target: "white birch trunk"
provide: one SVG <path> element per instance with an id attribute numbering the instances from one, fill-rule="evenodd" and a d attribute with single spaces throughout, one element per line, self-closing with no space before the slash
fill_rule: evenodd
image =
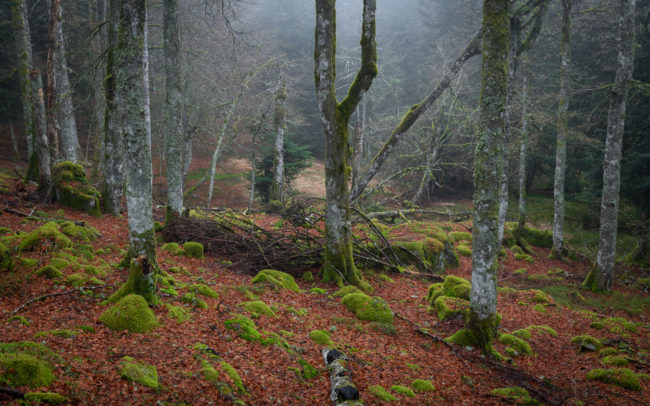
<path id="1" fill-rule="evenodd" d="M 270 200 L 283 201 L 284 171 L 284 145 L 286 113 L 286 103 L 287 95 L 285 82 L 284 78 L 281 78 L 278 88 L 275 101 L 275 112 L 274 127 L 275 131 L 274 154 L 274 159 L 273 176 L 270 191 Z"/>

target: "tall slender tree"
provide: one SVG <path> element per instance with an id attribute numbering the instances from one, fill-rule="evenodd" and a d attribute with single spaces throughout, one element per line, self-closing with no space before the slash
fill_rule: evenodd
<path id="1" fill-rule="evenodd" d="M 522 63 L 523 78 L 522 81 L 522 90 L 521 94 L 522 98 L 521 127 L 521 141 L 519 155 L 519 191 L 518 214 L 518 231 L 521 233 L 525 227 L 527 215 L 526 214 L 526 165 L 527 155 L 528 133 L 527 104 L 527 77 L 524 64 Z"/>
<path id="2" fill-rule="evenodd" d="M 614 276 L 620 182 L 620 172 L 627 97 L 634 68 L 635 10 L 635 0 L 619 0 L 618 50 L 617 67 L 615 82 L 612 88 L 608 116 L 607 134 L 603 167 L 603 185 L 601 203 L 599 246 L 596 265 L 584 283 L 594 291 L 610 292 Z"/>
<path id="3" fill-rule="evenodd" d="M 270 189 L 270 200 L 283 201 L 284 160 L 283 149 L 284 151 L 284 139 L 286 123 L 286 102 L 287 96 L 286 85 L 286 81 L 283 76 L 279 81 L 275 99 L 275 107 L 274 128 L 275 136 L 273 162 L 273 176 Z"/>
<path id="4" fill-rule="evenodd" d="M 324 281 L 345 281 L 358 286 L 363 284 L 362 276 L 354 264 L 352 248 L 350 216 L 350 199 L 348 187 L 348 162 L 349 158 L 348 137 L 348 125 L 351 116 L 365 92 L 369 89 L 377 73 L 377 47 L 375 39 L 375 26 L 376 0 L 364 0 L 361 35 L 361 65 L 344 99 L 339 103 L 336 96 L 335 84 L 336 76 L 336 19 L 335 0 L 316 0 L 315 50 L 314 54 L 315 68 L 314 72 L 317 101 L 326 138 L 325 169 L 326 195 L 325 244 L 325 255 L 322 273 Z"/>
<path id="5" fill-rule="evenodd" d="M 472 272 L 470 303 L 470 312 L 465 327 L 447 339 L 458 344 L 479 346 L 485 352 L 494 356 L 499 354 L 491 347 L 500 321 L 496 311 L 497 297 L 497 266 L 499 246 L 498 233 L 499 189 L 502 167 L 504 127 L 504 118 L 508 72 L 509 14 L 510 0 L 484 0 L 483 13 L 483 26 L 484 36 L 482 46 L 481 94 L 480 98 L 481 126 L 476 140 L 474 166 L 473 230 Z"/>
<path id="6" fill-rule="evenodd" d="M 551 257 L 560 258 L 565 252 L 563 231 L 565 202 L 566 145 L 569 131 L 568 126 L 568 118 L 569 96 L 568 92 L 571 51 L 571 14 L 572 0 L 561 0 L 562 8 L 561 64 L 560 71 L 560 91 L 558 105 L 556 160 L 554 182 L 554 200 L 553 243 Z"/>
<path id="7" fill-rule="evenodd" d="M 166 94 L 164 107 L 165 123 L 166 173 L 167 185 L 167 220 L 170 220 L 171 216 L 181 216 L 183 207 L 183 175 L 182 146 L 183 138 L 181 76 L 181 66 L 180 53 L 181 49 L 178 20 L 178 0 L 163 0 L 164 49 L 166 82 L 165 90 Z"/>
<path id="8" fill-rule="evenodd" d="M 40 71 L 37 69 L 30 70 L 30 78 L 32 97 L 33 114 L 34 138 L 35 155 L 38 162 L 38 169 L 39 173 L 38 180 L 38 190 L 40 195 L 45 198 L 49 198 L 51 194 L 53 185 L 51 174 L 51 163 L 46 128 L 46 118 L 42 80 Z"/>
<path id="9" fill-rule="evenodd" d="M 24 128 L 28 157 L 31 159 L 33 151 L 33 134 L 34 130 L 33 119 L 33 111 L 31 90 L 30 71 L 33 66 L 32 48 L 30 32 L 25 0 L 12 0 L 11 4 L 12 22 L 18 58 L 18 73 L 20 84 Z"/>

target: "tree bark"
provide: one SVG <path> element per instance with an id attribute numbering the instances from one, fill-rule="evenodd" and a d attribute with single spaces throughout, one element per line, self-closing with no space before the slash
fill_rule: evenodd
<path id="1" fill-rule="evenodd" d="M 565 251 L 563 233 L 565 202 L 565 196 L 566 146 L 568 134 L 568 115 L 569 97 L 568 93 L 571 50 L 571 41 L 570 37 L 571 27 L 571 19 L 570 15 L 572 3 L 572 0 L 561 0 L 563 10 L 562 19 L 561 59 L 560 78 L 560 89 L 558 113 L 557 130 L 556 160 L 554 182 L 554 208 L 552 257 L 561 258 Z"/>
<path id="2" fill-rule="evenodd" d="M 152 178 L 151 153 L 146 120 L 147 113 L 145 79 L 145 43 L 146 9 L 145 0 L 122 0 L 118 36 L 118 43 L 115 56 L 116 88 L 118 99 L 117 109 L 119 113 L 120 131 L 124 139 L 126 164 L 126 198 L 128 214 L 130 244 L 125 263 L 129 263 L 131 258 L 144 255 L 151 264 L 156 264 L 156 257 L 152 215 Z"/>
<path id="3" fill-rule="evenodd" d="M 182 122 L 183 116 L 182 112 L 181 73 L 180 55 L 181 49 L 178 20 L 178 0 L 163 0 L 164 47 L 166 83 L 166 95 L 164 108 L 165 112 L 165 136 L 167 195 L 168 199 L 167 206 L 167 215 L 181 216 L 183 207 L 183 163 L 182 158 L 183 126 Z"/>
<path id="4" fill-rule="evenodd" d="M 607 292 L 611 290 L 614 274 L 620 180 L 620 172 L 627 94 L 628 96 L 634 65 L 635 11 L 635 0 L 619 0 L 619 7 L 620 11 L 618 37 L 618 54 L 616 78 L 612 90 L 608 116 L 608 122 L 603 171 L 603 186 L 601 204 L 599 246 L 593 282 L 589 287 L 593 290 Z"/>
<path id="5" fill-rule="evenodd" d="M 123 157 L 124 153 L 124 145 L 122 135 L 119 128 L 118 95 L 116 91 L 117 57 L 116 48 L 118 44 L 117 37 L 120 18 L 120 0 L 110 0 L 108 31 L 108 46 L 107 51 L 105 85 L 106 107 L 104 119 L 105 145 L 105 169 L 104 176 L 105 182 L 103 195 L 105 210 L 113 216 L 119 216 L 122 193 L 124 165 Z"/>
<path id="6" fill-rule="evenodd" d="M 275 200 L 281 202 L 283 201 L 284 171 L 284 155 L 283 155 L 286 120 L 286 106 L 287 92 L 284 78 L 281 78 L 278 88 L 275 101 L 275 116 L 274 123 L 275 135 L 273 169 L 273 175 L 269 197 L 270 201 Z"/>
<path id="7" fill-rule="evenodd" d="M 528 136 L 527 103 L 527 77 L 525 73 L 523 74 L 522 93 L 522 114 L 521 119 L 522 123 L 521 134 L 521 142 L 519 154 L 519 194 L 518 217 L 518 229 L 523 231 L 526 221 L 526 168 L 527 150 Z"/>
<path id="8" fill-rule="evenodd" d="M 326 138 L 325 169 L 326 196 L 325 237 L 325 255 L 322 273 L 324 281 L 344 281 L 359 286 L 363 285 L 363 280 L 353 261 L 350 216 L 350 197 L 348 189 L 348 162 L 349 158 L 348 143 L 348 123 L 362 96 L 369 88 L 377 73 L 377 54 L 375 38 L 375 22 L 376 0 L 364 0 L 361 36 L 361 65 L 351 86 L 342 102 L 338 103 L 335 90 L 336 70 L 335 62 L 336 54 L 336 21 L 335 0 L 316 0 L 315 50 L 314 54 L 315 68 L 314 72 L 317 101 Z"/>
<path id="9" fill-rule="evenodd" d="M 31 39 L 25 0 L 11 0 L 12 23 L 18 57 L 18 73 L 20 84 L 22 106 L 26 146 L 28 158 L 32 158 L 34 138 L 33 110 L 30 74 L 33 64 Z"/>
<path id="10" fill-rule="evenodd" d="M 359 107 L 357 110 L 357 122 L 355 126 L 353 145 L 353 153 L 351 166 L 352 170 L 351 190 L 354 190 L 357 186 L 361 172 L 361 166 L 364 153 L 364 149 L 366 125 L 366 96 L 364 95 L 361 100 Z"/>
<path id="11" fill-rule="evenodd" d="M 49 197 L 53 184 L 51 174 L 51 162 L 46 130 L 44 95 L 41 75 L 39 69 L 34 69 L 30 71 L 30 76 L 32 96 L 35 149 L 34 153 L 36 154 L 38 162 L 39 178 L 39 182 L 38 190 L 40 195 L 45 198 Z"/>
<path id="12" fill-rule="evenodd" d="M 60 128 L 57 115 L 58 106 L 56 81 L 55 54 L 57 47 L 58 36 L 57 32 L 60 24 L 59 14 L 60 8 L 60 0 L 51 0 L 49 13 L 50 17 L 48 33 L 48 49 L 46 75 L 47 79 L 46 116 L 46 131 L 48 140 L 52 145 L 51 156 L 56 163 L 59 153 L 59 147 L 58 143 L 60 132 Z"/>

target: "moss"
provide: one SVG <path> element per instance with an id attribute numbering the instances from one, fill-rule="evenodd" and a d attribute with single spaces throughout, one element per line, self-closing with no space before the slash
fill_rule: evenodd
<path id="1" fill-rule="evenodd" d="M 516 254 L 524 254 L 524 252 L 521 247 L 520 247 L 516 245 L 511 248 L 511 251 Z"/>
<path id="2" fill-rule="evenodd" d="M 414 265 L 424 270 L 436 270 L 440 253 L 445 249 L 444 243 L 437 239 L 428 237 L 421 240 L 415 241 L 398 241 L 393 243 L 393 248 L 399 259 L 405 263 Z"/>
<path id="3" fill-rule="evenodd" d="M 260 300 L 253 301 L 247 301 L 239 303 L 238 306 L 240 306 L 245 310 L 250 313 L 258 315 L 263 315 L 269 317 L 279 318 L 273 310 L 264 302 Z"/>
<path id="4" fill-rule="evenodd" d="M 127 330 L 131 332 L 143 333 L 153 330 L 158 324 L 155 316 L 142 296 L 135 294 L 130 294 L 120 299 L 116 304 L 108 309 L 100 316 L 99 320 L 112 330 L 117 331 Z"/>
<path id="5" fill-rule="evenodd" d="M 8 247 L 4 244 L 0 243 L 0 270 L 11 270 L 13 267 L 13 257 Z"/>
<path id="6" fill-rule="evenodd" d="M 242 394 L 249 396 L 249 395 L 245 388 L 242 380 L 239 374 L 236 369 L 226 362 L 224 361 L 220 361 L 220 366 L 233 382 L 238 391 Z"/>
<path id="7" fill-rule="evenodd" d="M 494 358 L 499 359 L 504 358 L 493 348 L 492 344 L 496 336 L 501 320 L 501 315 L 497 313 L 484 320 L 480 320 L 475 317 L 474 313 L 470 311 L 465 327 L 461 329 L 449 337 L 445 339 L 446 342 L 456 344 L 462 346 L 471 346 L 480 348 L 485 353 Z"/>
<path id="8" fill-rule="evenodd" d="M 348 310 L 353 311 L 360 320 L 371 321 L 375 321 L 385 323 L 392 324 L 394 316 L 391 310 L 383 299 L 376 297 L 371 297 L 362 293 L 352 293 L 343 297 L 341 303 L 346 306 Z"/>
<path id="9" fill-rule="evenodd" d="M 508 334 L 501 334 L 498 340 L 502 343 L 510 346 L 520 354 L 528 355 L 532 355 L 532 350 L 530 346 L 527 342 L 520 338 L 514 335 Z"/>
<path id="10" fill-rule="evenodd" d="M 630 361 L 627 357 L 618 355 L 608 355 L 610 356 L 606 356 L 601 359 L 601 363 L 604 365 L 609 365 L 617 367 L 624 367 L 628 365 L 629 365 Z"/>
<path id="11" fill-rule="evenodd" d="M 21 315 L 14 315 L 7 319 L 7 322 L 18 322 L 24 326 L 29 326 L 30 324 L 29 320 L 23 316 Z"/>
<path id="12" fill-rule="evenodd" d="M 234 318 L 224 321 L 224 326 L 238 333 L 239 337 L 244 339 L 248 341 L 262 341 L 262 336 L 256 326 L 254 321 L 246 316 L 239 314 L 234 314 Z"/>
<path id="13" fill-rule="evenodd" d="M 514 257 L 515 259 L 528 262 L 528 263 L 532 264 L 536 261 L 529 255 L 525 254 L 521 253 L 523 254 L 515 254 Z"/>
<path id="14" fill-rule="evenodd" d="M 154 304 L 158 303 L 158 299 L 156 295 L 156 280 L 154 267 L 150 265 L 145 269 L 149 272 L 144 273 L 140 262 L 137 258 L 132 258 L 130 262 L 130 268 L 128 277 L 126 282 L 121 286 L 119 290 L 109 297 L 108 302 L 115 302 L 128 295 L 135 294 L 142 296 L 149 304 Z"/>
<path id="15" fill-rule="evenodd" d="M 202 259 L 204 258 L 204 248 L 202 244 L 197 242 L 187 242 L 183 244 L 183 255 L 189 258 L 193 258 Z"/>
<path id="16" fill-rule="evenodd" d="M 82 275 L 78 273 L 74 273 L 69 275 L 66 279 L 66 284 L 73 287 L 80 287 L 85 285 L 86 281 L 85 277 Z"/>
<path id="17" fill-rule="evenodd" d="M 533 406 L 542 406 L 543 404 L 535 399 L 531 398 L 527 390 L 517 386 L 512 387 L 498 388 L 491 391 L 491 394 L 497 396 L 507 399 L 518 405 Z"/>
<path id="18" fill-rule="evenodd" d="M 64 269 L 70 265 L 70 262 L 62 258 L 52 258 L 50 261 L 50 265 L 51 265 L 60 270 Z"/>
<path id="19" fill-rule="evenodd" d="M 185 322 L 190 320 L 192 316 L 186 309 L 181 306 L 177 306 L 166 303 L 165 306 L 167 310 L 168 317 L 175 321 L 179 324 L 185 323 Z"/>
<path id="20" fill-rule="evenodd" d="M 280 271 L 268 269 L 264 269 L 259 272 L 251 281 L 253 283 L 262 283 L 271 284 L 281 289 L 287 289 L 295 292 L 299 292 L 299 288 L 292 276 L 286 273 Z"/>
<path id="21" fill-rule="evenodd" d="M 84 265 L 83 268 L 84 272 L 89 275 L 96 276 L 105 276 L 108 274 L 104 270 L 97 267 L 93 265 Z"/>
<path id="22" fill-rule="evenodd" d="M 598 339 L 592 336 L 588 335 L 579 335 L 571 338 L 570 342 L 575 344 L 579 344 L 580 350 L 598 351 L 603 347 L 603 343 Z"/>
<path id="23" fill-rule="evenodd" d="M 467 300 L 446 296 L 440 296 L 435 299 L 434 304 L 437 314 L 439 319 L 444 321 L 456 315 L 466 313 L 469 307 L 469 303 Z"/>
<path id="24" fill-rule="evenodd" d="M 521 268 L 516 270 L 512 273 L 519 275 L 524 275 L 528 272 L 527 269 L 523 268 Z"/>
<path id="25" fill-rule="evenodd" d="M 40 331 L 33 336 L 36 338 L 47 336 L 51 336 L 63 338 L 67 339 L 76 337 L 79 333 L 77 331 L 66 329 L 57 329 L 53 330 Z"/>
<path id="26" fill-rule="evenodd" d="M 197 294 L 193 292 L 187 292 L 181 297 L 181 301 L 185 303 L 187 303 L 197 308 L 202 309 L 206 309 L 209 307 L 208 305 L 204 300 L 197 296 Z"/>
<path id="27" fill-rule="evenodd" d="M 20 264 L 25 267 L 30 268 L 35 266 L 39 263 L 38 259 L 24 258 L 20 258 Z"/>
<path id="28" fill-rule="evenodd" d="M 56 188 L 56 192 L 57 198 L 62 205 L 89 212 L 94 215 L 100 215 L 100 205 L 101 195 L 95 188 L 88 184 L 85 173 L 85 171 L 81 165 L 75 164 L 69 161 L 64 161 L 53 166 L 52 175 Z"/>
<path id="29" fill-rule="evenodd" d="M 408 387 L 400 385 L 393 385 L 389 388 L 394 392 L 402 394 L 409 397 L 415 397 L 415 392 L 414 394 L 413 390 Z"/>
<path id="30" fill-rule="evenodd" d="M 12 387 L 27 386 L 34 388 L 48 386 L 55 380 L 52 365 L 48 362 L 37 357 L 35 355 L 24 352 L 4 352 L 0 354 L 0 384 L 5 384 Z"/>
<path id="31" fill-rule="evenodd" d="M 339 290 L 332 294 L 333 297 L 343 297 L 351 293 L 364 293 L 355 286 L 351 285 L 346 285 L 339 289 Z"/>
<path id="32" fill-rule="evenodd" d="M 60 224 L 61 232 L 70 237 L 79 240 L 87 242 L 93 241 L 100 235 L 98 231 L 92 227 L 87 225 L 78 225 L 70 221 L 66 221 Z"/>
<path id="33" fill-rule="evenodd" d="M 447 275 L 443 283 L 443 289 L 444 295 L 448 296 L 453 297 L 469 300 L 470 290 L 471 292 L 471 286 L 470 282 L 462 278 L 452 275 Z"/>
<path id="34" fill-rule="evenodd" d="M 533 298 L 531 299 L 533 302 L 546 304 L 550 303 L 550 300 L 546 293 L 540 290 L 539 290 L 534 289 L 530 291 L 533 293 Z"/>
<path id="35" fill-rule="evenodd" d="M 304 273 L 303 272 L 302 279 L 307 282 L 312 282 L 314 281 L 314 277 L 312 273 L 310 271 L 308 271 Z"/>
<path id="36" fill-rule="evenodd" d="M 379 399 L 386 402 L 391 402 L 397 400 L 397 398 L 388 392 L 386 389 L 379 385 L 373 385 L 368 387 L 368 391 L 373 395 Z"/>
<path id="37" fill-rule="evenodd" d="M 206 297 L 213 298 L 218 298 L 218 294 L 210 287 L 204 284 L 194 284 L 189 286 L 189 291 L 192 292 L 199 294 Z"/>
<path id="38" fill-rule="evenodd" d="M 83 331 L 85 333 L 93 333 L 95 332 L 95 328 L 91 326 L 84 325 L 81 325 L 77 326 L 79 330 Z"/>
<path id="39" fill-rule="evenodd" d="M 468 232 L 454 231 L 448 233 L 448 235 L 453 238 L 455 242 L 462 241 L 472 241 L 472 234 Z"/>
<path id="40" fill-rule="evenodd" d="M 296 309 L 290 306 L 285 309 L 287 312 L 297 316 L 303 317 L 308 315 L 308 311 L 306 308 Z"/>
<path id="41" fill-rule="evenodd" d="M 220 374 L 209 362 L 205 360 L 201 360 L 201 364 L 202 366 L 200 370 L 200 372 L 205 378 L 207 380 L 212 383 L 214 383 L 218 382 Z"/>
<path id="42" fill-rule="evenodd" d="M 142 385 L 154 389 L 159 389 L 158 374 L 156 368 L 150 365 L 135 362 L 133 358 L 127 356 L 122 358 L 121 364 L 122 368 L 120 373 L 122 378 Z"/>
<path id="43" fill-rule="evenodd" d="M 35 403 L 36 404 L 44 403 L 51 404 L 61 404 L 70 402 L 68 398 L 59 394 L 50 392 L 30 392 L 25 394 L 24 399 L 29 404 Z"/>
<path id="44" fill-rule="evenodd" d="M 586 378 L 592 380 L 598 380 L 606 383 L 611 384 L 628 389 L 638 391 L 641 389 L 639 376 L 633 371 L 627 368 L 617 368 L 613 369 L 594 369 L 588 372 Z"/>
<path id="45" fill-rule="evenodd" d="M 15 234 L 13 230 L 10 228 L 2 226 L 0 226 L 0 235 L 13 235 Z"/>
<path id="46" fill-rule="evenodd" d="M 50 248 L 55 250 L 58 249 L 68 248 L 72 246 L 72 241 L 59 230 L 59 226 L 53 222 L 48 222 L 25 236 L 21 240 L 18 247 L 19 251 L 33 250 L 39 247 L 46 249 Z"/>
<path id="47" fill-rule="evenodd" d="M 307 361 L 301 358 L 298 360 L 298 364 L 300 365 L 302 373 L 301 374 L 304 380 L 310 380 L 320 375 L 320 371 L 312 365 Z"/>
<path id="48" fill-rule="evenodd" d="M 598 355 L 601 357 L 615 355 L 619 353 L 618 349 L 611 347 L 605 347 L 607 348 L 603 348 L 600 350 Z"/>
<path id="49" fill-rule="evenodd" d="M 395 283 L 394 279 L 393 279 L 386 274 L 384 273 L 380 273 L 376 275 L 377 280 L 378 280 L 389 283 Z"/>
<path id="50" fill-rule="evenodd" d="M 456 247 L 455 249 L 458 254 L 464 257 L 471 257 L 472 253 L 472 249 L 470 247 L 461 244 L 457 246 Z"/>
<path id="51" fill-rule="evenodd" d="M 514 331 L 513 330 L 512 335 L 513 335 L 520 338 L 524 340 L 528 340 L 532 338 L 532 336 L 531 332 L 527 329 L 519 329 Z"/>
<path id="52" fill-rule="evenodd" d="M 411 384 L 415 392 L 421 393 L 422 392 L 431 392 L 435 391 L 435 388 L 432 382 L 428 380 L 418 379 L 414 379 Z"/>
<path id="53" fill-rule="evenodd" d="M 175 242 L 172 242 L 164 244 L 160 247 L 161 250 L 177 256 L 183 254 L 183 250 L 179 245 L 179 244 Z"/>
<path id="54" fill-rule="evenodd" d="M 335 346 L 334 345 L 330 338 L 330 332 L 329 332 L 325 330 L 314 330 L 309 333 L 309 337 L 320 346 L 331 347 Z"/>
<path id="55" fill-rule="evenodd" d="M 590 327 L 597 330 L 601 330 L 605 328 L 605 324 L 604 323 L 595 321 L 590 324 Z"/>
<path id="56" fill-rule="evenodd" d="M 439 296 L 443 295 L 443 284 L 441 283 L 434 283 L 429 286 L 427 295 L 426 300 L 428 303 L 433 304 L 436 298 Z"/>
<path id="57" fill-rule="evenodd" d="M 62 272 L 55 267 L 51 265 L 47 265 L 40 268 L 40 269 L 35 272 L 35 275 L 48 278 L 49 279 L 54 279 L 59 278 L 63 275 Z"/>

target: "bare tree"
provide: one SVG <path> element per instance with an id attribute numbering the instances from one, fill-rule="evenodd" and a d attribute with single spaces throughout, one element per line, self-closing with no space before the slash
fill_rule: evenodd
<path id="1" fill-rule="evenodd" d="M 32 48 L 30 32 L 25 0 L 12 0 L 11 4 L 12 22 L 18 57 L 18 73 L 20 84 L 25 136 L 28 155 L 28 159 L 32 157 L 33 147 L 33 134 L 34 130 L 33 119 L 33 113 L 30 72 L 33 66 Z"/>
<path id="2" fill-rule="evenodd" d="M 275 105 L 274 130 L 275 134 L 273 168 L 273 175 L 270 190 L 270 200 L 283 201 L 284 160 L 283 150 L 284 148 L 284 139 L 286 123 L 286 101 L 287 97 L 286 82 L 283 76 L 278 83 L 278 87 L 276 92 Z"/>

